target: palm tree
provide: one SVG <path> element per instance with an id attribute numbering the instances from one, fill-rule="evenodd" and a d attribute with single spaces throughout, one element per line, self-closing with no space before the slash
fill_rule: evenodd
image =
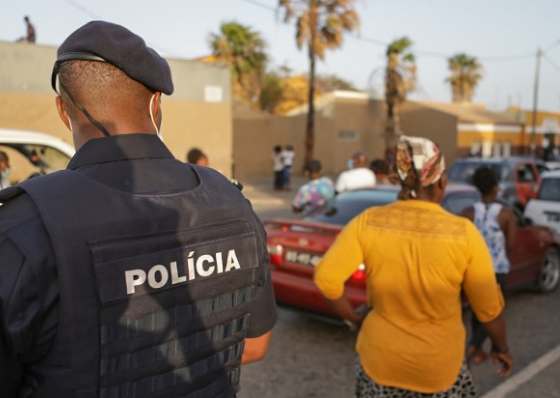
<path id="1" fill-rule="evenodd" d="M 227 22 L 221 24 L 219 34 L 210 34 L 209 43 L 216 61 L 223 61 L 231 67 L 234 89 L 236 84 L 246 100 L 254 104 L 258 103 L 261 87 L 267 60 L 267 56 L 265 52 L 266 46 L 265 42 L 261 37 L 259 32 L 253 31 L 250 27 L 242 25 L 236 22 Z"/>
<path id="2" fill-rule="evenodd" d="M 406 99 L 406 94 L 414 89 L 416 78 L 416 71 L 415 58 L 413 53 L 409 51 L 413 43 L 408 37 L 403 37 L 394 41 L 388 46 L 386 54 L 388 59 L 387 64 L 385 84 L 385 98 L 387 105 L 387 122 L 385 134 L 386 148 L 385 147 L 386 158 L 389 162 L 393 161 L 394 152 L 396 144 L 397 135 L 400 134 L 400 109 L 402 104 Z"/>
<path id="3" fill-rule="evenodd" d="M 448 64 L 451 71 L 451 76 L 445 80 L 451 83 L 453 102 L 471 102 L 474 89 L 478 83 L 482 78 L 482 66 L 475 57 L 472 57 L 464 53 L 460 53 L 448 59 Z"/>
<path id="4" fill-rule="evenodd" d="M 285 11 L 284 21 L 287 22 L 294 18 L 296 22 L 296 42 L 299 49 L 307 45 L 310 68 L 309 77 L 308 104 L 309 103 L 306 127 L 305 150 L 305 163 L 313 158 L 314 140 L 314 114 L 315 78 L 316 58 L 324 59 L 326 50 L 338 48 L 342 45 L 343 31 L 353 31 L 359 29 L 359 18 L 354 6 L 355 0 L 279 0 L 279 7 Z"/>

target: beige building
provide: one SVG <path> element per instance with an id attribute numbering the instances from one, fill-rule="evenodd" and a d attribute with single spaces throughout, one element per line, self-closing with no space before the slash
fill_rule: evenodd
<path id="1" fill-rule="evenodd" d="M 470 155 L 477 155 L 485 157 L 506 157 L 524 152 L 523 145 L 525 137 L 525 130 L 523 124 L 497 113 L 489 111 L 480 105 L 472 104 L 441 103 L 424 101 L 420 102 L 408 101 L 402 106 L 401 129 L 406 134 L 424 136 L 438 143 L 443 150 L 450 165 L 455 158 Z"/>
<path id="2" fill-rule="evenodd" d="M 522 144 L 526 134 L 522 123 L 489 111 L 478 105 L 469 105 L 408 101 L 403 105 L 401 115 L 401 134 L 427 137 L 440 145 L 450 165 L 458 157 L 474 154 L 485 156 L 508 156 L 522 152 Z M 365 151 L 372 159 L 384 157 L 386 114 L 386 106 L 383 100 L 369 98 L 365 92 L 334 91 L 316 100 L 315 158 L 322 160 L 325 173 L 335 174 L 344 170 L 351 155 L 357 151 Z M 263 114 L 234 106 L 234 152 L 236 177 L 272 175 L 271 152 L 274 145 L 294 144 L 296 155 L 295 172 L 302 171 L 307 105 L 294 110 L 284 117 Z"/>
<path id="3" fill-rule="evenodd" d="M 162 96 L 164 117 L 162 132 L 165 143 L 179 160 L 185 160 L 186 152 L 192 147 L 198 147 L 208 154 L 212 166 L 227 175 L 231 175 L 232 165 L 232 128 L 230 72 L 227 67 L 185 60 L 169 59 L 175 87 L 175 91 L 171 97 Z M 59 119 L 54 103 L 56 95 L 51 88 L 51 74 L 56 55 L 56 48 L 52 47 L 17 43 L 0 42 L 0 122 L 0 127 L 38 131 L 54 135 L 72 144 L 71 134 Z"/>
<path id="4" fill-rule="evenodd" d="M 378 101 L 371 101 L 365 93 L 336 91 L 319 98 L 316 102 L 315 137 L 314 157 L 321 160 L 325 173 L 333 174 L 344 170 L 351 155 L 357 151 L 366 151 L 371 158 L 383 156 L 384 105 Z M 233 145 L 236 177 L 241 178 L 249 176 L 272 176 L 272 163 L 271 158 L 273 145 L 293 144 L 296 155 L 293 172 L 300 173 L 303 168 L 304 145 L 307 107 L 298 108 L 286 116 L 276 116 L 249 110 L 241 106 L 234 106 L 234 141 Z"/>
<path id="5" fill-rule="evenodd" d="M 525 133 L 523 139 L 522 146 L 528 151 L 532 146 L 538 156 L 542 156 L 546 148 L 557 151 L 560 146 L 560 113 L 556 112 L 542 111 L 537 111 L 534 125 L 533 123 L 533 110 L 524 110 L 512 108 L 507 111 L 499 114 L 502 116 L 523 124 Z"/>

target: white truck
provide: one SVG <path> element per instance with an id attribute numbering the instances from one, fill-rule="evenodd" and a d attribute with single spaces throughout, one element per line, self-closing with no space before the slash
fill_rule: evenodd
<path id="1" fill-rule="evenodd" d="M 526 206 L 524 213 L 525 217 L 531 219 L 534 224 L 539 225 L 543 225 L 553 229 L 556 233 L 560 234 L 560 170 L 554 170 L 543 173 L 538 190 L 536 198 L 530 200 Z"/>
<path id="2" fill-rule="evenodd" d="M 75 151 L 72 145 L 54 136 L 43 133 L 32 131 L 0 128 L 0 150 L 6 153 L 10 160 L 11 171 L 9 179 L 12 184 L 15 184 L 37 175 L 47 174 L 54 171 L 66 168 Z"/>

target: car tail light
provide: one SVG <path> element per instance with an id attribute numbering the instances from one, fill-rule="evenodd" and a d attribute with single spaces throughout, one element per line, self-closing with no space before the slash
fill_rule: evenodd
<path id="1" fill-rule="evenodd" d="M 267 245 L 268 253 L 269 251 L 270 260 L 271 264 L 278 265 L 282 263 L 282 255 L 283 249 L 281 245 Z"/>
<path id="2" fill-rule="evenodd" d="M 357 271 L 355 271 L 353 275 L 351 277 L 352 280 L 361 282 L 365 281 L 367 276 L 365 266 L 362 262 L 359 267 Z"/>

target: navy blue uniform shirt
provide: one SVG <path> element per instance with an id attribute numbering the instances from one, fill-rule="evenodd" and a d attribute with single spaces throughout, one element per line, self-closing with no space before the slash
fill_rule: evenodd
<path id="1" fill-rule="evenodd" d="M 58 313 L 58 298 L 57 271 L 52 246 L 35 204 L 24 194 L 0 207 L 0 389 L 2 397 L 15 397 L 25 375 L 25 366 L 39 360 L 47 354 L 56 336 Z M 174 157 L 157 136 L 150 134 L 129 134 L 90 140 L 79 150 L 69 164 L 68 168 L 82 173 L 92 180 L 122 191 L 139 194 L 166 194 L 194 188 L 199 184 L 196 173 Z M 247 337 L 258 337 L 271 330 L 276 321 L 276 308 L 270 280 L 263 286 L 257 286 L 248 330 Z M 26 253 L 22 253 L 6 236 L 5 232 L 14 228 L 21 229 L 35 245 L 37 252 L 42 254 L 40 263 L 32 263 L 26 260 Z M 134 173 L 130 173 L 132 161 Z"/>

